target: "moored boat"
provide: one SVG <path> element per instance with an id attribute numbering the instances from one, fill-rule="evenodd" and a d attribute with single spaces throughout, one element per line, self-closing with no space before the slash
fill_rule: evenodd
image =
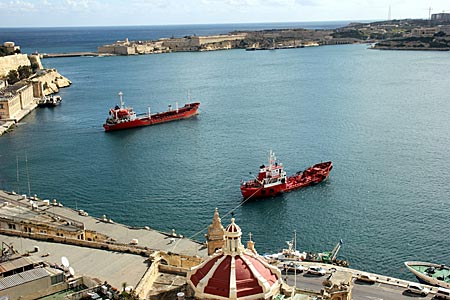
<path id="1" fill-rule="evenodd" d="M 287 176 L 282 164 L 278 164 L 274 153 L 270 150 L 269 157 L 269 162 L 268 166 L 262 165 L 259 170 L 258 177 L 252 180 L 242 182 L 240 189 L 244 199 L 269 197 L 319 183 L 328 178 L 330 172 L 333 166 L 331 161 L 319 163 L 312 166 L 303 171 L 299 172 L 291 176 Z"/>
<path id="2" fill-rule="evenodd" d="M 409 261 L 404 263 L 409 271 L 411 271 L 417 278 L 420 282 L 431 285 L 445 288 L 450 289 L 450 267 L 442 264 L 438 264 L 426 262 L 414 261 Z"/>
<path id="3" fill-rule="evenodd" d="M 176 108 L 173 110 L 170 104 L 168 111 L 151 114 L 149 108 L 147 113 L 136 114 L 131 107 L 125 107 L 122 97 L 123 93 L 119 91 L 120 104 L 110 109 L 109 116 L 106 120 L 105 124 L 103 124 L 105 131 L 113 131 L 153 125 L 192 117 L 198 114 L 199 102 L 190 103 L 178 109 L 178 103 L 176 103 Z"/>
<path id="4" fill-rule="evenodd" d="M 288 245 L 288 249 L 284 249 L 280 252 L 272 254 L 265 254 L 264 257 L 270 261 L 280 262 L 299 261 L 313 262 L 331 264 L 340 266 L 344 267 L 348 267 L 349 265 L 348 261 L 346 260 L 337 259 L 338 253 L 342 246 L 343 242 L 341 239 L 331 251 L 321 252 L 320 253 L 312 252 L 301 252 L 296 249 L 296 245 L 295 238 L 291 241 L 285 241 Z"/>
<path id="5" fill-rule="evenodd" d="M 47 96 L 41 99 L 37 102 L 37 105 L 40 107 L 54 107 L 59 105 L 62 101 L 62 100 L 61 96 L 57 95 L 52 95 L 54 96 Z"/>

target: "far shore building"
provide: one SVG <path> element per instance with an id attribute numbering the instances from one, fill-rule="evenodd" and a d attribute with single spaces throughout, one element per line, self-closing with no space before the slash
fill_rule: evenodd
<path id="1" fill-rule="evenodd" d="M 9 55 L 16 53 L 20 53 L 20 46 L 16 46 L 14 42 L 8 41 L 6 42 L 4 42 L 3 47 L 6 51 L 6 54 Z"/>
<path id="2" fill-rule="evenodd" d="M 438 31 L 436 27 L 432 27 L 428 28 L 420 27 L 422 28 L 414 28 L 411 30 L 411 34 L 412 36 L 421 37 L 428 37 L 432 36 Z"/>
<path id="3" fill-rule="evenodd" d="M 448 13 L 442 12 L 444 13 L 440 13 L 432 14 L 431 17 L 431 21 L 444 22 L 450 22 L 450 13 Z"/>
<path id="4" fill-rule="evenodd" d="M 130 41 L 126 39 L 123 41 L 118 41 L 113 44 L 98 47 L 99 54 L 133 55 L 140 54 L 165 53 L 170 52 L 199 51 L 219 50 L 235 48 L 248 34 L 228 34 L 226 35 L 202 36 L 190 36 L 178 38 L 163 38 L 156 41 Z"/>

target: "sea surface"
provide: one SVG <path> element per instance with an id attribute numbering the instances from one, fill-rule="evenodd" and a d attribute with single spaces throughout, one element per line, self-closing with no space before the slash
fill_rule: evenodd
<path id="1" fill-rule="evenodd" d="M 53 58 L 42 60 L 45 67 L 54 68 L 73 82 L 71 86 L 60 91 L 64 103 L 57 107 L 36 109 L 10 133 L 0 137 L 0 188 L 60 201 L 66 206 L 84 210 L 97 218 L 104 214 L 114 221 L 133 226 L 147 226 L 167 232 L 174 228 L 177 233 L 202 241 L 217 206 L 225 226 L 230 222 L 232 211 L 243 231 L 245 243 L 251 231 L 259 254 L 280 251 L 296 230 L 298 249 L 308 251 L 330 251 L 341 238 L 344 242 L 339 257 L 348 259 L 354 268 L 414 280 L 402 263 L 408 260 L 421 260 L 450 264 L 450 120 L 449 82 L 450 52 L 392 51 L 369 50 L 367 45 L 340 45 L 269 51 L 234 50 L 196 53 L 176 53 L 138 56 Z M 119 39 L 145 39 L 192 34 L 202 35 L 252 28 L 284 27 L 293 24 L 240 24 L 234 25 L 164 26 L 157 27 L 0 29 L 0 41 L 13 40 L 28 52 L 94 51 L 97 46 Z M 269 149 L 273 149 L 289 175 L 319 162 L 331 160 L 335 166 L 326 182 L 274 198 L 243 203 L 239 188 L 241 180 L 249 180 L 267 160 Z M 118 103 L 118 92 L 123 91 L 125 103 L 144 113 L 150 105 L 153 112 L 166 110 L 168 104 L 184 104 L 189 98 L 201 102 L 200 115 L 192 119 L 126 131 L 105 133 L 102 127 L 110 107 Z"/>

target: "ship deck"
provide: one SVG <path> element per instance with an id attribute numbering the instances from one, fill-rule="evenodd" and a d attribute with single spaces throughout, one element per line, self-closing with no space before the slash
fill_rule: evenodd
<path id="1" fill-rule="evenodd" d="M 420 273 L 425 274 L 438 280 L 445 281 L 443 282 L 450 283 L 450 268 L 446 267 L 443 268 L 439 267 L 434 267 L 434 273 L 427 272 L 427 271 L 430 267 L 431 266 L 421 265 L 411 265 L 409 266 Z"/>

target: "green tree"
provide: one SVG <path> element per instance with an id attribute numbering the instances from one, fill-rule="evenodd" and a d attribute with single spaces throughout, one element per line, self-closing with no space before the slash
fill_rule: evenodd
<path id="1" fill-rule="evenodd" d="M 0 57 L 5 56 L 7 55 L 6 50 L 7 49 L 2 46 L 0 46 Z"/>
<path id="2" fill-rule="evenodd" d="M 7 76 L 7 80 L 9 84 L 13 84 L 19 81 L 19 75 L 17 71 L 15 70 L 10 70 Z"/>
<path id="3" fill-rule="evenodd" d="M 22 79 L 29 78 L 31 76 L 32 72 L 32 68 L 29 66 L 19 66 L 18 70 L 19 78 Z"/>
<path id="4" fill-rule="evenodd" d="M 39 68 L 39 64 L 34 62 L 34 63 L 31 64 L 31 67 L 34 74 Z"/>

